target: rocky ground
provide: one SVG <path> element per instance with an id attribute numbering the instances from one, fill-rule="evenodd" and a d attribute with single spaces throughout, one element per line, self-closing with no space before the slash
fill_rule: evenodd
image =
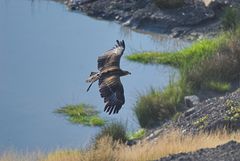
<path id="1" fill-rule="evenodd" d="M 201 130 L 206 131 L 212 131 L 216 129 L 225 127 L 230 130 L 236 130 L 240 128 L 240 91 L 238 88 L 238 90 L 232 93 L 230 93 L 224 96 L 208 99 L 204 101 L 189 109 L 185 112 L 174 122 L 172 122 L 173 126 L 180 128 L 185 132 L 190 132 L 195 133 Z"/>
<path id="2" fill-rule="evenodd" d="M 226 96 L 215 97 L 204 101 L 196 105 L 180 115 L 178 119 L 174 121 L 168 121 L 162 126 L 158 128 L 153 130 L 145 139 L 149 141 L 153 141 L 159 137 L 164 133 L 170 129 L 175 128 L 180 129 L 182 133 L 190 134 L 188 133 L 196 134 L 201 131 L 207 132 L 216 130 L 224 128 L 230 132 L 235 131 L 240 129 L 240 88 L 234 92 L 224 95 Z M 185 153 L 181 153 L 162 158 L 158 161 L 240 161 L 240 143 L 233 141 L 231 141 L 223 145 L 220 145 L 215 148 L 211 148 L 201 149 L 195 152 Z"/>
<path id="3" fill-rule="evenodd" d="M 240 143 L 238 143 L 234 141 L 231 141 L 223 145 L 218 146 L 215 148 L 211 148 L 201 149 L 195 152 L 185 153 L 181 153 L 169 156 L 165 158 L 163 158 L 157 161 L 240 161 Z"/>
<path id="4" fill-rule="evenodd" d="M 240 2 L 237 0 L 217 0 L 213 1 L 209 0 L 185 0 L 185 4 L 181 7 L 172 9 L 160 8 L 151 0 L 68 0 L 66 3 L 70 8 L 75 10 L 79 10 L 90 16 L 107 20 L 116 21 L 120 23 L 124 26 L 126 26 L 144 31 L 148 31 L 162 33 L 171 35 L 172 37 L 193 38 L 199 37 L 204 35 L 211 36 L 215 35 L 217 31 L 219 31 L 221 27 L 221 23 L 220 18 L 223 12 L 224 7 L 239 4 Z M 57 0 L 62 1 L 64 0 Z"/>
<path id="5" fill-rule="evenodd" d="M 220 128 L 226 128 L 226 130 L 231 131 L 240 130 L 240 88 L 235 91 L 224 96 L 216 97 L 208 99 L 198 104 L 182 113 L 176 120 L 171 120 L 167 122 L 160 127 L 150 130 L 149 135 L 144 139 L 149 140 L 153 140 L 163 133 L 170 129 L 180 129 L 184 133 L 190 133 L 195 134 L 201 131 L 209 132 L 216 130 Z"/>

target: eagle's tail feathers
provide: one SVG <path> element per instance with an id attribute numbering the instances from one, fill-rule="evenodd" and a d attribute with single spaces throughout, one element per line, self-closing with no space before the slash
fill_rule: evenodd
<path id="1" fill-rule="evenodd" d="M 100 78 L 100 74 L 96 72 L 91 72 L 90 76 L 86 81 L 87 83 L 91 83 L 87 89 L 88 92 L 93 83 L 99 79 Z"/>

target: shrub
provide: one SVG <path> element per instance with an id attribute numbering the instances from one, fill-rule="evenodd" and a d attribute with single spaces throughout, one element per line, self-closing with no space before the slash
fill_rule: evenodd
<path id="1" fill-rule="evenodd" d="M 224 14 L 222 18 L 222 22 L 224 30 L 235 30 L 240 21 L 239 20 L 240 13 L 239 11 L 240 7 L 227 7 L 224 12 Z"/>
<path id="2" fill-rule="evenodd" d="M 176 8 L 180 7 L 184 5 L 184 0 L 154 0 L 154 3 L 160 8 Z"/>
<path id="3" fill-rule="evenodd" d="M 155 122 L 159 121 L 159 107 L 161 106 L 160 103 L 161 95 L 159 91 L 156 91 L 152 89 L 148 94 L 144 95 L 140 95 L 138 99 L 134 108 L 134 112 L 136 116 L 141 127 L 149 127 L 154 125 L 155 123 Z"/>
<path id="4" fill-rule="evenodd" d="M 118 121 L 116 122 L 111 122 L 102 127 L 100 132 L 95 136 L 95 143 L 98 139 L 99 140 L 104 137 L 108 137 L 112 138 L 113 141 L 118 141 L 123 142 L 123 143 L 127 141 L 126 131 L 126 127 L 122 122 Z"/>
<path id="5" fill-rule="evenodd" d="M 190 88 L 187 88 L 184 80 L 180 80 L 177 82 L 170 81 L 169 86 L 165 88 L 162 92 L 157 90 L 151 89 L 148 93 L 144 95 L 140 95 L 138 99 L 134 108 L 134 112 L 138 120 L 141 127 L 146 128 L 152 127 L 156 125 L 161 124 L 164 120 L 168 119 L 176 113 L 177 109 L 177 105 L 182 101 L 185 94 L 190 93 L 190 91 L 186 91 Z"/>

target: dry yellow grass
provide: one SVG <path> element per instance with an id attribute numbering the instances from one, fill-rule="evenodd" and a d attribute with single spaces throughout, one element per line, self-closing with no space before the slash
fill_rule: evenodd
<path id="1" fill-rule="evenodd" d="M 109 161 L 142 161 L 158 159 L 166 156 L 170 154 L 173 154 L 181 152 L 186 152 L 195 151 L 201 148 L 209 148 L 214 147 L 218 145 L 223 144 L 231 140 L 235 140 L 240 142 L 240 132 L 236 133 L 228 134 L 225 132 L 220 132 L 209 134 L 204 134 L 204 133 L 194 136 L 190 135 L 186 136 L 177 131 L 173 131 L 165 135 L 164 135 L 154 142 L 145 142 L 132 147 L 130 147 L 116 143 L 112 146 L 110 138 L 104 138 L 99 141 L 96 148 L 92 148 L 87 151 L 68 151 L 60 150 L 62 151 L 57 151 L 48 155 L 45 161 L 94 161 L 98 160 Z"/>
<path id="2" fill-rule="evenodd" d="M 153 142 L 144 142 L 135 146 L 130 147 L 117 143 L 112 144 L 112 140 L 106 137 L 102 139 L 97 143 L 95 147 L 90 148 L 87 150 L 58 150 L 45 156 L 44 155 L 44 159 L 40 158 L 28 159 L 29 157 L 33 158 L 34 154 L 29 155 L 25 156 L 19 156 L 22 158 L 27 158 L 26 160 L 22 159 L 21 161 L 37 160 L 40 161 L 94 161 L 98 160 L 105 161 L 142 161 L 158 159 L 167 155 L 182 152 L 186 152 L 195 151 L 202 148 L 208 148 L 215 147 L 218 145 L 223 144 L 231 140 L 234 140 L 240 142 L 240 132 L 229 134 L 226 132 L 220 132 L 209 134 L 205 134 L 203 133 L 195 136 L 189 135 L 184 135 L 177 131 L 173 131 L 163 136 Z M 9 157 L 6 152 L 4 157 L 4 155 L 0 155 L 0 161 L 19 161 L 19 160 L 17 155 L 11 152 Z"/>

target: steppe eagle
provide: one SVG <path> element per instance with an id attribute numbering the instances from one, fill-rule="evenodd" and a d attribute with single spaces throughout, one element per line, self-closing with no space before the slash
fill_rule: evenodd
<path id="1" fill-rule="evenodd" d="M 125 49 L 125 45 L 124 40 L 120 41 L 116 40 L 117 43 L 113 49 L 107 51 L 101 56 L 99 56 L 97 61 L 98 63 L 98 72 L 91 72 L 89 78 L 85 81 L 90 84 L 87 90 L 87 92 L 95 81 L 99 80 L 99 90 L 101 97 L 105 99 L 104 100 L 105 106 L 104 111 L 110 114 L 114 113 L 112 114 L 118 113 L 124 103 L 125 103 L 124 90 L 123 86 L 120 80 L 120 77 L 126 75 L 131 74 L 130 72 L 120 69 L 120 62 L 121 56 L 122 56 Z"/>

